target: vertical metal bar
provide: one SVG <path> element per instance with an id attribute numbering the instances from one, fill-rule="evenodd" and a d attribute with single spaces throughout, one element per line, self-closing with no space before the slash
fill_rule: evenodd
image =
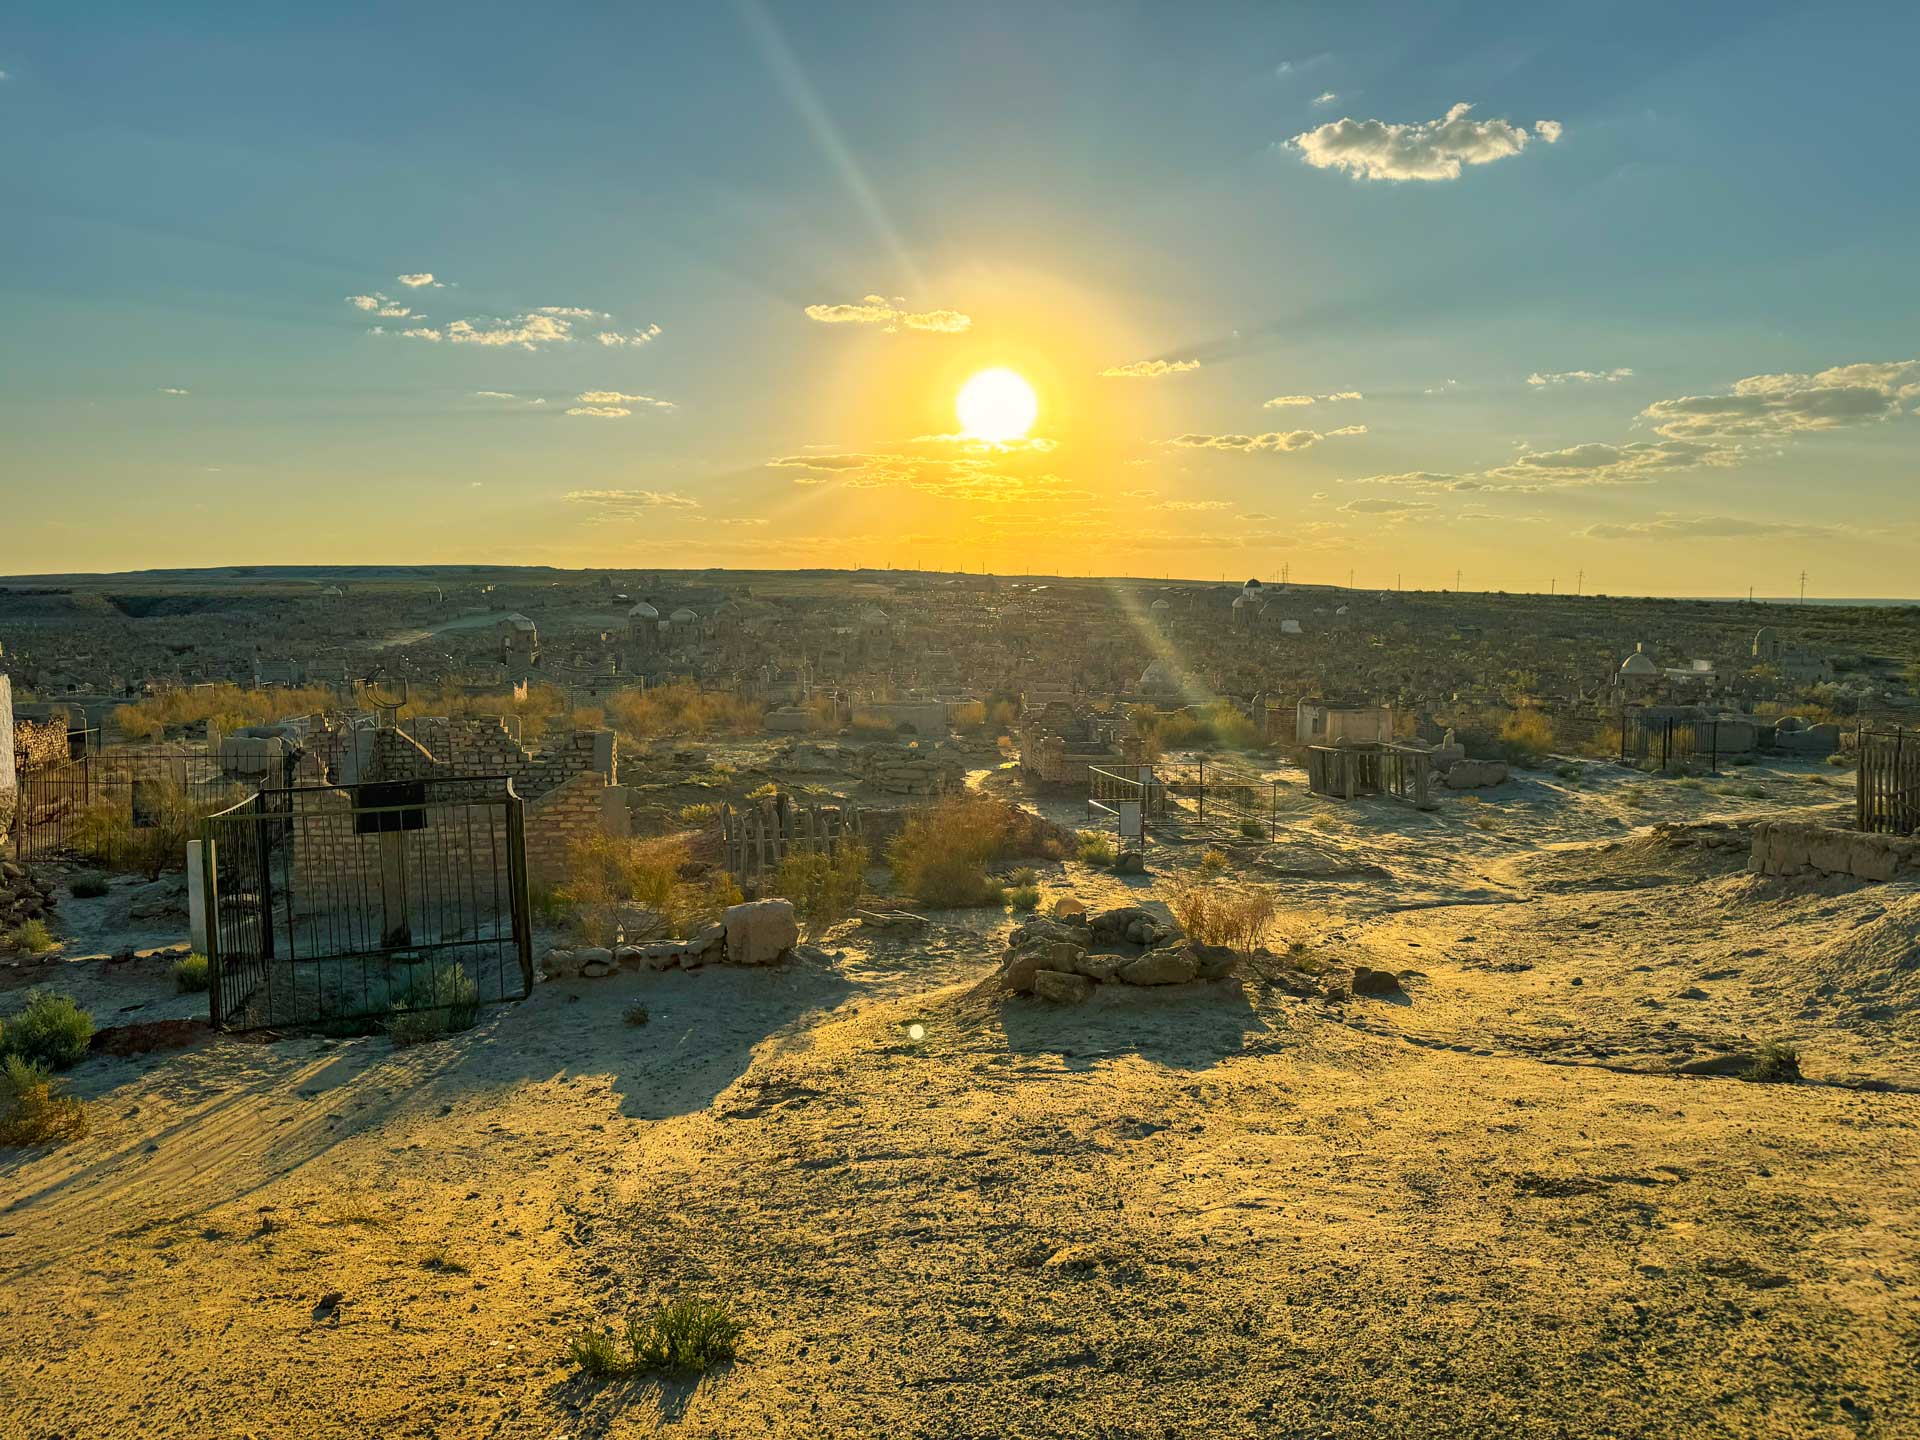
<path id="1" fill-rule="evenodd" d="M 204 830 L 201 854 L 201 885 L 205 909 L 206 955 L 208 967 L 210 1023 L 216 1028 L 221 1028 L 227 1019 L 223 994 L 225 979 L 219 921 L 219 909 L 217 891 L 217 844 L 213 827 L 209 826 Z"/>
<path id="2" fill-rule="evenodd" d="M 527 867 L 525 855 L 523 802 L 509 789 L 506 805 L 507 841 L 509 868 L 509 896 L 513 917 L 513 931 L 523 982 L 522 996 L 530 995 L 533 982 Z"/>

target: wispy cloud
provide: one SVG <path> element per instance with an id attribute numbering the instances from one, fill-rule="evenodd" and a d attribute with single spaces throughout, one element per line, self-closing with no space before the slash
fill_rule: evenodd
<path id="1" fill-rule="evenodd" d="M 430 271 L 397 275 L 396 279 L 400 284 L 409 288 L 420 288 L 425 287 L 444 288 L 444 282 L 438 281 Z"/>
<path id="2" fill-rule="evenodd" d="M 1201 361 L 1194 359 L 1170 361 L 1158 359 L 1151 359 L 1110 367 L 1098 373 L 1102 378 L 1156 378 L 1169 375 L 1187 373 L 1201 368 Z"/>
<path id="3" fill-rule="evenodd" d="M 542 397 L 524 397 L 511 392 L 503 392 L 491 390 L 479 390 L 472 392 L 474 398 L 526 406 L 544 406 L 548 402 Z"/>
<path id="4" fill-rule="evenodd" d="M 650 324 L 643 329 L 627 334 L 611 331 L 601 331 L 595 336 L 601 345 L 610 347 L 629 346 L 642 346 L 650 343 L 663 333 L 659 324 Z"/>
<path id="5" fill-rule="evenodd" d="M 1563 372 L 1535 372 L 1529 375 L 1526 382 L 1529 386 L 1540 387 L 1573 384 L 1604 383 L 1616 383 L 1633 377 L 1635 372 L 1630 368 L 1622 367 L 1604 371 L 1578 370 Z"/>
<path id="6" fill-rule="evenodd" d="M 1365 426 L 1356 426 L 1325 433 L 1307 429 L 1278 432 L 1268 432 L 1256 435 L 1188 433 L 1174 438 L 1166 443 L 1183 448 L 1201 448 L 1250 453 L 1263 451 L 1288 452 L 1307 449 L 1332 435 L 1347 435 L 1365 433 Z"/>
<path id="7" fill-rule="evenodd" d="M 1322 106 L 1334 103 L 1338 98 L 1337 94 L 1331 90 L 1327 90 L 1315 97 L 1312 103 L 1317 106 Z"/>
<path id="8" fill-rule="evenodd" d="M 513 346 L 532 351 L 546 345 L 569 342 L 573 339 L 571 320 L 532 311 L 508 320 L 495 320 L 478 325 L 468 320 L 455 320 L 446 327 L 446 337 L 451 343 L 495 347 Z"/>
<path id="9" fill-rule="evenodd" d="M 611 317 L 605 313 L 582 307 L 545 306 L 536 308 L 533 313 L 572 320 L 607 319 Z"/>
<path id="10" fill-rule="evenodd" d="M 1372 497 L 1352 500 L 1339 507 L 1343 512 L 1355 514 L 1402 515 L 1427 511 L 1435 508 L 1432 502 L 1394 499 L 1386 497 Z"/>
<path id="11" fill-rule="evenodd" d="M 584 405 L 605 406 L 627 406 L 665 411 L 677 409 L 677 403 L 642 394 L 631 394 L 615 391 L 596 390 L 581 393 L 577 397 L 578 402 Z"/>
<path id="12" fill-rule="evenodd" d="M 1521 153 L 1531 138 L 1527 129 L 1503 119 L 1479 120 L 1469 119 L 1470 104 L 1458 103 L 1438 120 L 1409 123 L 1342 119 L 1292 137 L 1288 143 L 1316 168 L 1343 170 L 1358 179 L 1435 181 L 1459 179 L 1464 167 L 1483 165 Z M 1559 141 L 1564 128 L 1556 121 L 1539 121 L 1533 131 L 1546 144 Z"/>
<path id="13" fill-rule="evenodd" d="M 159 387 L 158 393 L 173 397 L 184 397 L 189 396 L 191 392 L 187 388 L 171 387 Z"/>
<path id="14" fill-rule="evenodd" d="M 969 315 L 950 309 L 908 311 L 903 298 L 888 299 L 882 296 L 869 294 L 857 303 L 807 305 L 804 314 L 819 323 L 877 326 L 890 333 L 907 330 L 937 333 L 960 333 L 969 329 L 972 323 Z"/>
<path id="15" fill-rule="evenodd" d="M 606 512 L 618 514 L 637 513 L 659 509 L 700 509 L 698 501 L 674 492 L 665 492 L 643 489 L 591 489 L 566 492 L 564 499 L 568 502 L 592 507 Z"/>
<path id="16" fill-rule="evenodd" d="M 1167 500 L 1149 508 L 1157 510 L 1175 512 L 1182 511 L 1206 511 L 1230 509 L 1233 502 L 1222 500 Z"/>
<path id="17" fill-rule="evenodd" d="M 1317 396 L 1308 394 L 1301 394 L 1277 396 L 1265 402 L 1263 408 L 1280 408 L 1310 406 L 1318 401 L 1335 402 L 1363 400 L 1363 395 L 1356 391 L 1346 391 Z"/>
<path id="18" fill-rule="evenodd" d="M 1621 523 L 1596 523 L 1577 533 L 1589 538 L 1607 540 L 1682 540 L 1737 539 L 1761 536 L 1825 538 L 1843 534 L 1846 528 L 1816 524 L 1764 521 L 1747 518 L 1712 514 L 1687 516 L 1664 513 L 1651 520 Z"/>
<path id="19" fill-rule="evenodd" d="M 349 304 L 360 310 L 385 318 L 405 318 L 415 314 L 412 310 L 379 292 L 346 297 Z"/>

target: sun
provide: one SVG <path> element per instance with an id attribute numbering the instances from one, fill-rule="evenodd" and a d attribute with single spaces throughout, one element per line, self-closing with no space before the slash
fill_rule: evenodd
<path id="1" fill-rule="evenodd" d="M 961 388 L 956 398 L 956 412 L 964 434 L 971 438 L 997 443 L 1020 439 L 1026 436 L 1037 418 L 1038 400 L 1032 386 L 1020 375 L 1011 369 L 995 367 L 974 374 Z"/>

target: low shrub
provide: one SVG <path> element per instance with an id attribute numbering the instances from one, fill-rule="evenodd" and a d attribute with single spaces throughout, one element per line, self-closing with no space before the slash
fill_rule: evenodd
<path id="1" fill-rule="evenodd" d="M 1033 885 L 1022 885 L 1005 892 L 1007 904 L 1016 911 L 1032 911 L 1038 907 L 1041 897 L 1039 889 Z"/>
<path id="2" fill-rule="evenodd" d="M 1771 1041 L 1761 1046 L 1743 1078 L 1752 1081 L 1766 1083 L 1793 1082 L 1801 1079 L 1800 1056 L 1797 1047 L 1785 1042 Z"/>
<path id="3" fill-rule="evenodd" d="M 80 1137 L 87 1130 L 87 1116 L 82 1102 L 65 1094 L 44 1067 L 32 1063 L 15 1054 L 0 1062 L 0 1145 L 13 1147 L 37 1145 Z"/>
<path id="4" fill-rule="evenodd" d="M 1111 867 L 1117 858 L 1115 846 L 1111 838 L 1101 832 L 1084 831 L 1079 833 L 1077 855 L 1082 864 L 1099 867 Z"/>
<path id="5" fill-rule="evenodd" d="M 604 1330 L 585 1330 L 569 1340 L 569 1358 L 581 1372 L 595 1379 L 625 1378 L 645 1373 L 696 1374 L 735 1357 L 737 1344 L 746 1327 L 726 1305 L 685 1299 L 665 1305 L 646 1316 L 630 1316 L 621 1339 Z"/>
<path id="6" fill-rule="evenodd" d="M 691 826 L 703 826 L 717 817 L 719 812 L 718 808 L 714 803 L 700 802 L 682 806 L 678 813 L 681 822 Z"/>
<path id="7" fill-rule="evenodd" d="M 1219 884 L 1208 886 L 1188 886 L 1176 892 L 1169 903 L 1174 916 L 1189 937 L 1204 944 L 1226 945 L 1249 956 L 1258 949 L 1271 929 L 1278 912 L 1278 898 L 1272 890 L 1257 886 L 1235 887 Z"/>
<path id="8" fill-rule="evenodd" d="M 85 1056 L 95 1028 L 91 1014 L 83 1010 L 69 996 L 45 990 L 30 991 L 23 1009 L 0 1020 L 0 1058 L 19 1058 L 29 1064 L 51 1070 L 67 1069 Z"/>
<path id="9" fill-rule="evenodd" d="M 866 847 L 857 841 L 844 840 L 830 851 L 790 851 L 775 873 L 772 892 L 791 900 L 810 938 L 845 919 L 864 891 L 868 854 Z"/>
<path id="10" fill-rule="evenodd" d="M 610 945 L 615 938 L 617 907 L 634 903 L 672 920 L 680 870 L 690 859 L 685 842 L 675 837 L 635 838 L 599 833 L 575 841 L 568 850 L 567 879 L 553 890 L 554 901 L 563 906 L 575 938 L 580 944 Z"/>
<path id="11" fill-rule="evenodd" d="M 626 1008 L 622 1014 L 623 1022 L 629 1026 L 638 1027 L 648 1024 L 650 1020 L 650 1013 L 646 1005 L 637 1003 Z"/>
<path id="12" fill-rule="evenodd" d="M 388 1031 L 396 1047 L 429 1042 L 472 1027 L 478 1019 L 480 1005 L 477 984 L 463 968 L 456 966 L 436 967 L 424 981 L 416 981 L 394 1003 L 394 1013 L 388 1023 Z"/>
<path id="13" fill-rule="evenodd" d="M 77 898 L 99 898 L 109 893 L 110 884 L 106 877 L 91 873 L 86 873 L 74 877 L 69 884 L 70 893 Z"/>
<path id="14" fill-rule="evenodd" d="M 37 918 L 23 922 L 0 935 L 0 948 L 31 954 L 40 954 L 55 948 L 56 941 L 46 924 Z"/>
<path id="15" fill-rule="evenodd" d="M 1538 767 L 1555 744 L 1555 733 L 1551 718 L 1536 710 L 1515 710 L 1504 719 L 1499 730 L 1499 750 L 1502 758 L 1513 764 Z"/>
<path id="16" fill-rule="evenodd" d="M 1267 826 L 1261 821 L 1252 817 L 1242 818 L 1239 824 L 1239 833 L 1244 838 L 1256 840 L 1262 840 L 1267 838 Z"/>
<path id="17" fill-rule="evenodd" d="M 172 977 L 179 992 L 204 992 L 210 987 L 209 962 L 205 955 L 195 952 L 176 962 L 172 968 Z"/>
<path id="18" fill-rule="evenodd" d="M 1013 885 L 1020 887 L 1026 887 L 1036 885 L 1038 878 L 1038 873 L 1036 869 L 1030 866 L 1016 868 L 1008 878 Z"/>
<path id="19" fill-rule="evenodd" d="M 889 859 L 897 885 L 920 902 L 937 909 L 1001 904 L 1003 889 L 987 877 L 987 866 L 994 861 L 1035 855 L 1057 858 L 1060 846 L 1052 827 L 1027 812 L 990 797 L 959 794 L 912 815 L 890 848 Z"/>
<path id="20" fill-rule="evenodd" d="M 1199 864 L 1201 875 L 1212 877 L 1224 873 L 1229 867 L 1230 861 L 1226 853 L 1217 848 L 1210 847 L 1202 853 Z"/>

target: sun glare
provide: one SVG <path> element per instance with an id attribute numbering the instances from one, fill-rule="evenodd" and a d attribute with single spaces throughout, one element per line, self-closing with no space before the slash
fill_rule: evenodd
<path id="1" fill-rule="evenodd" d="M 961 388 L 956 399 L 956 412 L 964 434 L 972 438 L 992 442 L 1005 442 L 1025 437 L 1037 418 L 1038 402 L 1032 386 L 1017 373 L 1002 366 L 975 373 Z"/>

